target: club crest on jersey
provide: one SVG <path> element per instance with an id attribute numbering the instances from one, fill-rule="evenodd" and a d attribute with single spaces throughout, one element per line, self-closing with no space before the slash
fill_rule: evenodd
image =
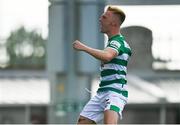
<path id="1" fill-rule="evenodd" d="M 117 41 L 114 40 L 110 42 L 110 46 L 111 46 L 118 49 L 121 45 L 118 41 Z"/>

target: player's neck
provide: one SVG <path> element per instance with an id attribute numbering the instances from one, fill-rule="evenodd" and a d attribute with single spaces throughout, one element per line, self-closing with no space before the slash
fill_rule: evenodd
<path id="1" fill-rule="evenodd" d="M 120 34 L 120 30 L 119 29 L 117 30 L 113 30 L 109 33 L 107 34 L 108 36 L 108 38 L 110 38 L 116 35 Z"/>

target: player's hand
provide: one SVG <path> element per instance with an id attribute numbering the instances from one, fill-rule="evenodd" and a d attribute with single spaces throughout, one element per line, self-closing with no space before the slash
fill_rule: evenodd
<path id="1" fill-rule="evenodd" d="M 78 40 L 75 40 L 73 43 L 73 48 L 77 50 L 82 51 L 85 49 L 86 45 L 82 43 Z"/>

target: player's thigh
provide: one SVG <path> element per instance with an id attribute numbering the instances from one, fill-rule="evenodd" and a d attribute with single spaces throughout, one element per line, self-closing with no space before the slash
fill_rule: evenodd
<path id="1" fill-rule="evenodd" d="M 117 124 L 118 122 L 119 117 L 118 113 L 112 110 L 105 110 L 104 113 L 104 124 Z"/>
<path id="2" fill-rule="evenodd" d="M 94 121 L 82 116 L 80 116 L 78 120 L 78 123 L 76 124 L 96 124 Z"/>

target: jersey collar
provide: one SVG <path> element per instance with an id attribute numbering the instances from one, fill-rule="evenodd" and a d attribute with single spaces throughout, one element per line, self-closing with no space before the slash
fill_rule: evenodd
<path id="1" fill-rule="evenodd" d="M 124 37 L 120 34 L 116 34 L 118 35 L 115 35 L 108 39 L 108 41 L 109 41 L 117 37 Z"/>

